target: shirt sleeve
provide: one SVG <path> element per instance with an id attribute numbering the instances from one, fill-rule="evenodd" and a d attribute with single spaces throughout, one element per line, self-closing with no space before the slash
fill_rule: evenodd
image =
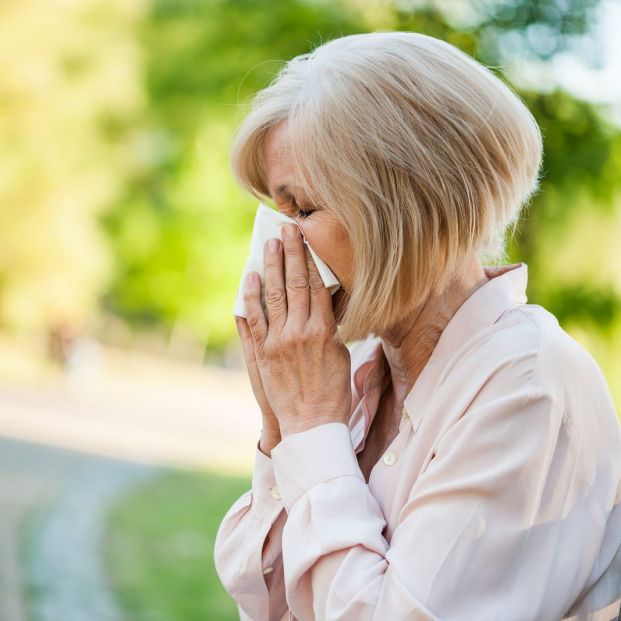
<path id="1" fill-rule="evenodd" d="M 565 425 L 560 406 L 546 391 L 528 383 L 520 388 L 502 391 L 481 389 L 465 413 L 440 436 L 430 463 L 413 484 L 389 545 L 383 534 L 386 521 L 359 468 L 346 424 L 329 422 L 285 437 L 272 451 L 275 478 L 288 515 L 281 541 L 289 606 L 296 619 L 365 620 L 408 619 L 415 620 L 560 620 L 582 589 L 597 556 L 606 512 L 585 499 L 586 486 L 571 433 Z"/>
<path id="2" fill-rule="evenodd" d="M 275 479 L 272 459 L 261 451 L 257 441 L 251 490 L 244 493 L 230 508 L 220 523 L 214 546 L 214 557 L 216 570 L 225 589 L 237 603 L 240 621 L 284 620 L 289 617 L 286 597 L 282 551 L 282 535 L 287 516 Z M 355 390 L 354 372 L 358 367 L 364 341 L 355 341 L 348 345 L 352 363 L 352 413 L 358 404 L 360 396 Z"/>
<path id="3" fill-rule="evenodd" d="M 224 587 L 238 605 L 240 619 L 280 621 L 287 611 L 284 584 L 284 573 L 282 559 L 282 530 L 287 517 L 282 500 L 276 488 L 272 463 L 272 459 L 261 451 L 257 441 L 251 489 L 246 492 L 231 506 L 219 525 L 214 546 L 214 558 L 216 570 Z"/>

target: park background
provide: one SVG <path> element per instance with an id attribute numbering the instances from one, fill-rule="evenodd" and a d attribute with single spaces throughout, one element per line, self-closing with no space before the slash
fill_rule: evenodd
<path id="1" fill-rule="evenodd" d="M 11 0 L 0 7 L 0 369 L 0 618 L 9 621 L 180 621 L 237 619 L 235 604 L 224 591 L 213 568 L 213 541 L 218 524 L 231 503 L 248 488 L 260 418 L 245 372 L 232 313 L 239 277 L 247 256 L 256 200 L 236 187 L 227 163 L 232 135 L 257 90 L 267 85 L 287 60 L 337 36 L 381 30 L 415 30 L 449 41 L 492 69 L 520 94 L 543 130 L 545 154 L 541 187 L 509 243 L 509 262 L 525 261 L 529 269 L 528 302 L 545 306 L 594 357 L 605 373 L 617 410 L 621 411 L 621 4 L 613 0 L 339 0 L 133 0 Z"/>

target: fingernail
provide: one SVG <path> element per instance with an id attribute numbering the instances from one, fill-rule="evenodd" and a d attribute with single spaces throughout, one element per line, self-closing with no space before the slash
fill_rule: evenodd
<path id="1" fill-rule="evenodd" d="M 254 272 L 249 272 L 246 277 L 246 282 L 249 286 L 250 285 L 254 284 L 256 276 L 256 273 Z"/>
<path id="2" fill-rule="evenodd" d="M 279 245 L 280 241 L 278 239 L 274 238 L 275 239 L 270 239 L 268 243 L 268 249 L 271 253 L 275 254 L 277 253 L 279 249 Z"/>
<path id="3" fill-rule="evenodd" d="M 297 232 L 297 228 L 298 228 L 296 224 L 287 224 L 285 227 L 285 234 L 288 238 L 292 239 L 296 236 Z"/>

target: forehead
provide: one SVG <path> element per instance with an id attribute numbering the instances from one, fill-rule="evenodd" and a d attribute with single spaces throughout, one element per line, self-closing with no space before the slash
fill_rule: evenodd
<path id="1" fill-rule="evenodd" d="M 279 124 L 270 130 L 265 141 L 264 154 L 271 158 L 283 158 L 289 153 L 290 147 L 287 129 L 287 124 L 283 122 Z"/>
<path id="2" fill-rule="evenodd" d="M 290 153 L 290 146 L 286 129 L 286 124 L 282 123 L 271 130 L 267 137 L 264 147 L 264 156 L 268 185 L 272 194 L 274 194 L 276 188 L 285 185 L 295 185 L 296 181 L 296 177 Z"/>

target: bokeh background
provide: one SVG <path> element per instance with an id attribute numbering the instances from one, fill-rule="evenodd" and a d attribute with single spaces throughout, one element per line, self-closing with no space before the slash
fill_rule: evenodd
<path id="1" fill-rule="evenodd" d="M 246 260 L 256 201 L 236 187 L 227 165 L 231 137 L 254 93 L 270 81 L 286 60 L 336 36 L 380 30 L 412 30 L 448 40 L 488 66 L 519 92 L 540 123 L 546 146 L 542 186 L 510 243 L 510 262 L 525 261 L 529 268 L 528 299 L 552 311 L 566 330 L 588 349 L 605 373 L 618 410 L 621 403 L 621 5 L 617 0 L 264 0 L 7 0 L 0 6 L 0 508 L 0 619 L 8 621 L 181 621 L 237 619 L 236 606 L 223 589 L 213 567 L 213 541 L 218 524 L 231 503 L 248 488 L 260 420 L 245 371 L 232 312 L 239 276 Z"/>

